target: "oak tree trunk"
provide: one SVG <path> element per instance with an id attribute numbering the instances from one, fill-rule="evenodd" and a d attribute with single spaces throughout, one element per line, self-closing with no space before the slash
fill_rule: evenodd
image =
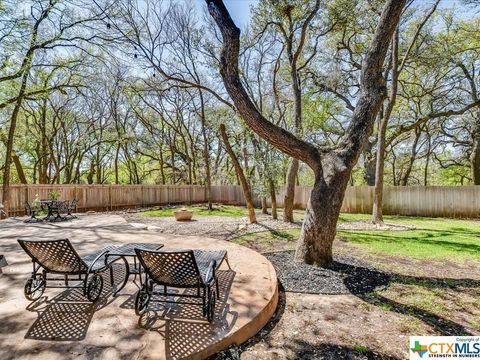
<path id="1" fill-rule="evenodd" d="M 324 181 L 322 174 L 317 173 L 315 182 L 307 204 L 304 221 L 298 243 L 296 248 L 295 259 L 300 262 L 304 262 L 308 264 L 313 264 L 328 268 L 333 265 L 332 247 L 336 234 L 336 227 L 341 208 L 346 186 L 347 186 L 350 175 L 346 173 L 336 176 L 336 181 L 329 184 Z"/>

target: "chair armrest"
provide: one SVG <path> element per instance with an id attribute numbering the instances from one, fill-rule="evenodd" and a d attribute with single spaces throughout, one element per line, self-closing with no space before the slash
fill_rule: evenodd
<path id="1" fill-rule="evenodd" d="M 91 263 L 88 268 L 87 273 L 87 274 L 91 274 L 90 273 L 93 267 L 97 261 L 105 256 L 110 250 L 105 250 L 95 257 L 95 258 Z M 105 267 L 108 266 L 106 263 Z"/>

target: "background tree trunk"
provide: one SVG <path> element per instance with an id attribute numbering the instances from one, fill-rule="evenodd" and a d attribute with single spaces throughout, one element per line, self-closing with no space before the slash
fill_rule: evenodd
<path id="1" fill-rule="evenodd" d="M 474 185 L 480 185 L 480 114 L 477 117 L 477 124 L 475 130 L 472 150 L 470 158 L 471 162 L 471 168 L 472 180 Z"/>
<path id="2" fill-rule="evenodd" d="M 392 84 L 391 91 L 385 111 L 386 112 L 380 111 L 380 118 L 378 132 L 378 144 L 376 160 L 375 177 L 374 199 L 372 217 L 373 224 L 383 224 L 383 197 L 384 175 L 386 144 L 386 136 L 387 126 L 396 101 L 398 85 L 398 51 L 399 31 L 397 26 L 392 43 L 391 61 L 392 65 Z M 384 77 L 387 78 L 388 74 L 388 68 Z"/>
<path id="3" fill-rule="evenodd" d="M 200 115 L 201 121 L 201 129 L 203 140 L 203 153 L 205 165 L 205 174 L 206 178 L 205 179 L 206 189 L 207 205 L 209 210 L 213 209 L 212 205 L 211 190 L 211 177 L 210 160 L 209 147 L 209 143 L 206 130 L 206 119 L 204 101 L 203 94 L 201 90 L 199 92 L 200 96 L 201 106 L 201 111 Z"/>
<path id="4" fill-rule="evenodd" d="M 249 223 L 255 223 L 257 222 L 251 189 L 236 155 L 233 150 L 228 139 L 225 126 L 224 124 L 220 124 L 220 130 L 221 136 L 225 146 L 226 150 L 229 155 L 231 159 L 235 169 L 243 190 L 246 201 L 248 211 Z"/>
<path id="5" fill-rule="evenodd" d="M 299 163 L 297 159 L 292 159 L 289 168 L 287 176 L 285 196 L 284 199 L 284 208 L 283 221 L 291 223 L 293 220 L 294 199 L 295 193 L 295 180 L 298 170 Z"/>
<path id="6" fill-rule="evenodd" d="M 4 210 L 8 215 L 9 211 L 10 189 L 10 170 L 12 158 L 13 146 L 18 115 L 21 107 L 27 83 L 28 76 L 29 72 L 27 70 L 22 77 L 21 87 L 20 88 L 18 97 L 10 119 L 10 123 L 6 147 L 4 167 L 3 177 L 2 196 L 2 201 L 1 201 L 5 208 Z"/>
<path id="7" fill-rule="evenodd" d="M 374 196 L 373 207 L 372 220 L 374 224 L 383 224 L 383 198 L 384 176 L 385 153 L 386 147 L 386 143 L 385 139 L 388 120 L 386 116 L 382 116 L 379 123 L 378 134 L 378 146 L 376 159 L 375 178 Z"/>
<path id="8" fill-rule="evenodd" d="M 273 179 L 270 178 L 269 180 L 269 184 L 271 200 L 272 218 L 272 219 L 277 220 L 278 218 L 277 207 L 276 194 L 276 190 L 275 185 Z"/>
<path id="9" fill-rule="evenodd" d="M 268 214 L 267 202 L 267 198 L 264 196 L 262 196 L 261 201 L 262 210 L 262 214 Z"/>

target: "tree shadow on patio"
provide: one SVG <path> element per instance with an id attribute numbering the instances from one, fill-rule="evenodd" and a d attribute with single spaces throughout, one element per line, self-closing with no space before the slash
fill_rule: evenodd
<path id="1" fill-rule="evenodd" d="M 124 271 L 121 265 L 114 264 L 114 286 L 110 285 L 109 275 L 108 271 L 103 273 L 104 279 L 104 286 L 99 299 L 93 303 L 88 301 L 81 288 L 73 288 L 67 289 L 50 299 L 44 295 L 36 301 L 28 305 L 27 311 L 37 312 L 38 317 L 25 334 L 25 339 L 56 341 L 79 341 L 85 339 L 90 323 L 95 312 L 108 305 L 115 299 L 112 297 L 116 284 L 122 283 L 124 276 Z"/>
<path id="2" fill-rule="evenodd" d="M 165 300 L 164 296 L 154 296 L 148 307 L 148 311 L 139 318 L 140 327 L 160 334 L 165 342 L 166 358 L 171 359 L 187 358 L 190 354 L 195 354 L 215 343 L 231 330 L 237 321 L 238 315 L 237 311 L 232 311 L 228 302 L 229 295 L 236 273 L 231 270 L 221 270 L 217 272 L 219 281 L 219 298 L 216 302 L 214 321 L 210 324 L 202 314 L 201 298 L 195 304 L 162 303 L 154 300 Z M 121 307 L 129 306 L 133 308 L 133 295 Z M 186 289 L 187 293 L 196 292 L 196 289 Z M 170 301 L 174 296 L 169 296 Z"/>

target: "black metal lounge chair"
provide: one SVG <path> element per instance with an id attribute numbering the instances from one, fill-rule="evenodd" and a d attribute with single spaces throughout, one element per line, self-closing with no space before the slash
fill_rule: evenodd
<path id="1" fill-rule="evenodd" d="M 219 292 L 218 279 L 216 275 L 216 271 L 219 267 L 224 259 L 227 259 L 227 252 L 223 250 L 219 251 L 188 250 L 186 251 L 151 251 L 139 249 L 135 249 L 138 258 L 146 273 L 146 280 L 136 296 L 135 303 L 135 308 L 136 314 L 140 316 L 146 311 L 152 295 L 166 296 L 166 300 L 158 300 L 169 303 L 181 303 L 177 301 L 169 301 L 168 296 L 167 287 L 197 289 L 196 294 L 174 293 L 175 297 L 180 297 L 201 298 L 203 315 L 206 316 L 209 322 L 213 321 L 215 306 L 215 292 L 219 298 Z M 163 291 L 154 291 L 155 285 L 163 286 Z M 182 302 L 185 304 L 192 304 L 194 303 Z"/>
<path id="2" fill-rule="evenodd" d="M 79 256 L 68 239 L 39 241 L 18 239 L 18 242 L 28 255 L 32 258 L 33 266 L 32 276 L 27 280 L 24 289 L 24 295 L 29 301 L 34 301 L 41 297 L 46 288 L 82 288 L 84 297 L 86 295 L 89 301 L 95 302 L 99 297 L 103 288 L 103 277 L 99 272 L 104 270 L 109 267 L 105 260 L 105 254 L 116 247 L 109 246 L 96 253 L 83 257 Z M 47 286 L 47 274 L 56 274 L 63 275 L 63 278 L 49 278 L 48 281 L 64 281 L 66 286 Z M 69 286 L 69 281 L 83 282 L 74 286 Z M 111 272 L 110 279 L 113 277 Z M 117 259 L 111 259 L 112 262 Z"/>

